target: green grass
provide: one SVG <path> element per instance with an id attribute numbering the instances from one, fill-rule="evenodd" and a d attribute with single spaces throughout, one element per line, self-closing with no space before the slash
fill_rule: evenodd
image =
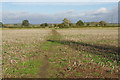
<path id="1" fill-rule="evenodd" d="M 51 62 L 56 61 L 52 58 L 48 60 Z"/>
<path id="2" fill-rule="evenodd" d="M 31 60 L 31 61 L 26 61 L 26 62 L 23 62 L 18 64 L 21 67 L 23 67 L 22 69 L 19 70 L 20 73 L 22 73 L 22 74 L 36 74 L 39 69 L 39 67 L 41 65 L 41 60 Z M 24 67 L 23 66 L 24 66 Z"/>
<path id="3" fill-rule="evenodd" d="M 41 60 L 30 60 L 32 61 L 20 62 L 16 65 L 18 66 L 11 69 L 10 67 L 6 67 L 6 73 L 14 75 L 23 75 L 27 74 L 28 75 L 32 75 L 30 74 L 34 75 L 38 74 L 39 68 L 39 67 L 41 64 Z"/>
<path id="4" fill-rule="evenodd" d="M 66 61 L 68 60 L 64 58 L 62 59 L 60 60 L 62 61 Z"/>
<path id="5" fill-rule="evenodd" d="M 100 74 L 96 72 L 94 74 L 95 76 L 99 76 Z"/>
<path id="6" fill-rule="evenodd" d="M 76 73 L 77 78 L 78 77 L 83 76 L 83 73 L 77 72 L 79 73 Z"/>
<path id="7" fill-rule="evenodd" d="M 82 60 L 82 62 L 85 62 L 90 63 L 91 60 Z"/>

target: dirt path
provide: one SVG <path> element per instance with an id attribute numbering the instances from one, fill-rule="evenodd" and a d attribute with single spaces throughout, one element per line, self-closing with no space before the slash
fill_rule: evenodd
<path id="1" fill-rule="evenodd" d="M 42 65 L 40 68 L 39 78 L 49 78 L 48 72 L 49 70 L 49 58 L 51 54 L 54 54 L 53 47 L 53 46 L 54 45 L 50 44 L 48 52 L 44 54 L 44 56 L 42 62 L 43 60 Z M 53 30 L 51 31 L 52 35 L 50 37 L 46 42 L 46 44 L 48 40 L 49 41 L 49 39 L 50 39 L 51 40 L 56 40 L 60 39 L 60 35 L 57 31 Z"/>
<path id="2" fill-rule="evenodd" d="M 39 78 L 47 78 L 47 75 L 48 65 L 49 67 L 48 62 L 48 56 L 46 55 L 44 55 L 43 62 L 42 61 L 42 66 L 40 68 Z"/>

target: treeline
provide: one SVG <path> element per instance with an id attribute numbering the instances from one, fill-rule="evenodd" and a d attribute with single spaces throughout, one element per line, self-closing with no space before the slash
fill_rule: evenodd
<path id="1" fill-rule="evenodd" d="M 19 28 L 26 27 L 31 27 L 35 28 L 33 27 L 40 28 L 73 28 L 86 27 L 92 27 L 90 26 L 95 27 L 101 27 L 114 26 L 118 26 L 116 25 L 109 25 L 111 24 L 104 22 L 106 21 L 94 22 L 84 22 L 81 20 L 77 21 L 77 23 L 72 23 L 69 19 L 65 18 L 62 20 L 62 23 L 58 24 L 53 23 L 55 24 L 50 23 L 52 24 L 44 23 L 37 25 L 30 24 L 28 20 L 24 20 L 23 19 L 22 24 L 4 24 L 1 22 L 0 21 L 0 26 L 3 27 L 7 28 L 11 28 L 14 27 L 12 28 L 17 27 L 21 27 Z"/>

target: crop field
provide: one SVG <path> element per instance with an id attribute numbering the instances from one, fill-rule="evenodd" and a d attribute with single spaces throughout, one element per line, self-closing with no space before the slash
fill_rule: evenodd
<path id="1" fill-rule="evenodd" d="M 110 27 L 112 28 L 80 28 L 74 29 L 76 28 L 62 29 L 11 29 L 3 29 L 2 32 L 2 66 L 3 64 L 2 73 L 2 77 L 5 78 L 118 78 L 119 72 L 119 66 L 120 64 L 118 52 L 118 28 L 114 28 Z"/>

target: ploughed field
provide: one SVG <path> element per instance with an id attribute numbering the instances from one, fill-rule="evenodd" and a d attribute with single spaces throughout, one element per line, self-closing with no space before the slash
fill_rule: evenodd
<path id="1" fill-rule="evenodd" d="M 77 29 L 3 29 L 2 32 L 2 63 L 3 67 L 2 76 L 4 78 L 118 78 L 119 73 L 119 66 L 120 64 L 118 52 L 118 29 L 116 28 L 81 28 Z"/>

